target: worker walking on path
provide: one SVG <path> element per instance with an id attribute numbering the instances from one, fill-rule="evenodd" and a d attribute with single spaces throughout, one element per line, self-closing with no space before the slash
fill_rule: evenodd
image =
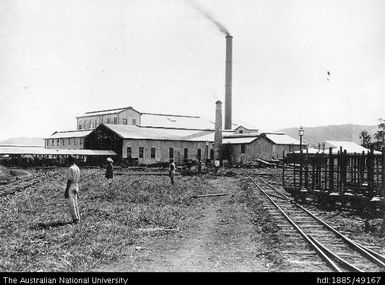
<path id="1" fill-rule="evenodd" d="M 169 175 L 171 180 L 171 184 L 174 185 L 174 181 L 175 169 L 176 169 L 174 161 L 171 158 L 169 168 Z"/>
<path id="2" fill-rule="evenodd" d="M 107 159 L 106 173 L 105 176 L 107 180 L 110 187 L 111 187 L 113 176 L 113 161 L 109 156 Z"/>
<path id="3" fill-rule="evenodd" d="M 65 196 L 69 209 L 74 224 L 78 223 L 80 219 L 78 203 L 78 198 L 79 186 L 78 184 L 80 180 L 80 172 L 79 168 L 75 163 L 75 159 L 73 156 L 69 156 L 68 159 L 69 168 L 67 172 L 67 186 L 65 192 Z"/>

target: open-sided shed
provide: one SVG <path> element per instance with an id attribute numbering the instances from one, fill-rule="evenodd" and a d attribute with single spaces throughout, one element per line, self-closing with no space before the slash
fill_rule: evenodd
<path id="1" fill-rule="evenodd" d="M 119 160 L 134 160 L 141 164 L 152 164 L 168 162 L 171 158 L 178 162 L 185 160 L 204 160 L 209 159 L 212 155 L 214 136 L 214 131 L 210 130 L 198 130 L 184 129 L 144 127 L 129 125 L 101 124 L 91 133 L 86 137 L 85 146 L 87 149 L 112 150 L 116 153 Z"/>

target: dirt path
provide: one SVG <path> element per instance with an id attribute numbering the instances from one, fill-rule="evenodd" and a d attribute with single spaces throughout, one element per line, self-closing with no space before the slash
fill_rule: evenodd
<path id="1" fill-rule="evenodd" d="M 264 260 L 259 258 L 258 254 L 263 246 L 252 222 L 252 213 L 246 206 L 246 202 L 239 185 L 239 180 L 232 178 L 209 179 L 206 193 L 216 193 L 221 192 L 228 193 L 229 196 L 200 198 L 197 202 L 197 215 L 188 221 L 189 226 L 177 233 L 160 236 L 144 236 L 140 244 L 136 244 L 128 248 L 124 254 L 126 257 L 115 263 L 98 269 L 98 271 L 204 271 L 267 271 Z"/>

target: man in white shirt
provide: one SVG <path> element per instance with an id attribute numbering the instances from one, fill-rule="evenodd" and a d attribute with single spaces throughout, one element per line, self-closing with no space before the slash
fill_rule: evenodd
<path id="1" fill-rule="evenodd" d="M 80 171 L 78 167 L 75 163 L 75 159 L 72 155 L 68 157 L 69 168 L 67 172 L 67 187 L 65 193 L 65 198 L 66 198 L 70 213 L 74 224 L 78 223 L 79 219 L 80 219 L 78 203 L 78 196 L 79 186 L 78 184 L 80 180 Z"/>
<path id="2" fill-rule="evenodd" d="M 215 169 L 215 174 L 217 172 L 220 167 L 220 162 L 218 158 L 217 158 L 214 163 Z"/>

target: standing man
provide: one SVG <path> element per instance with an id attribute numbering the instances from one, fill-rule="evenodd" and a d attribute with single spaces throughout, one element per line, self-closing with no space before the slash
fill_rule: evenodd
<path id="1" fill-rule="evenodd" d="M 107 159 L 106 173 L 105 176 L 107 180 L 110 187 L 111 187 L 112 180 L 113 176 L 113 161 L 109 156 Z"/>
<path id="2" fill-rule="evenodd" d="M 215 173 L 217 173 L 219 168 L 220 168 L 220 162 L 218 158 L 217 157 L 214 163 L 215 169 Z"/>
<path id="3" fill-rule="evenodd" d="M 78 196 L 79 188 L 78 184 L 80 180 L 80 172 L 79 168 L 75 163 L 75 159 L 71 154 L 68 158 L 68 160 L 69 168 L 67 172 L 67 186 L 65 192 L 65 198 L 66 198 L 70 213 L 74 224 L 77 224 L 80 218 L 79 212 L 78 201 Z"/>
<path id="4" fill-rule="evenodd" d="M 173 159 L 170 160 L 169 171 L 169 175 L 171 180 L 171 184 L 174 185 L 174 181 L 175 169 L 176 168 L 174 163 Z"/>

